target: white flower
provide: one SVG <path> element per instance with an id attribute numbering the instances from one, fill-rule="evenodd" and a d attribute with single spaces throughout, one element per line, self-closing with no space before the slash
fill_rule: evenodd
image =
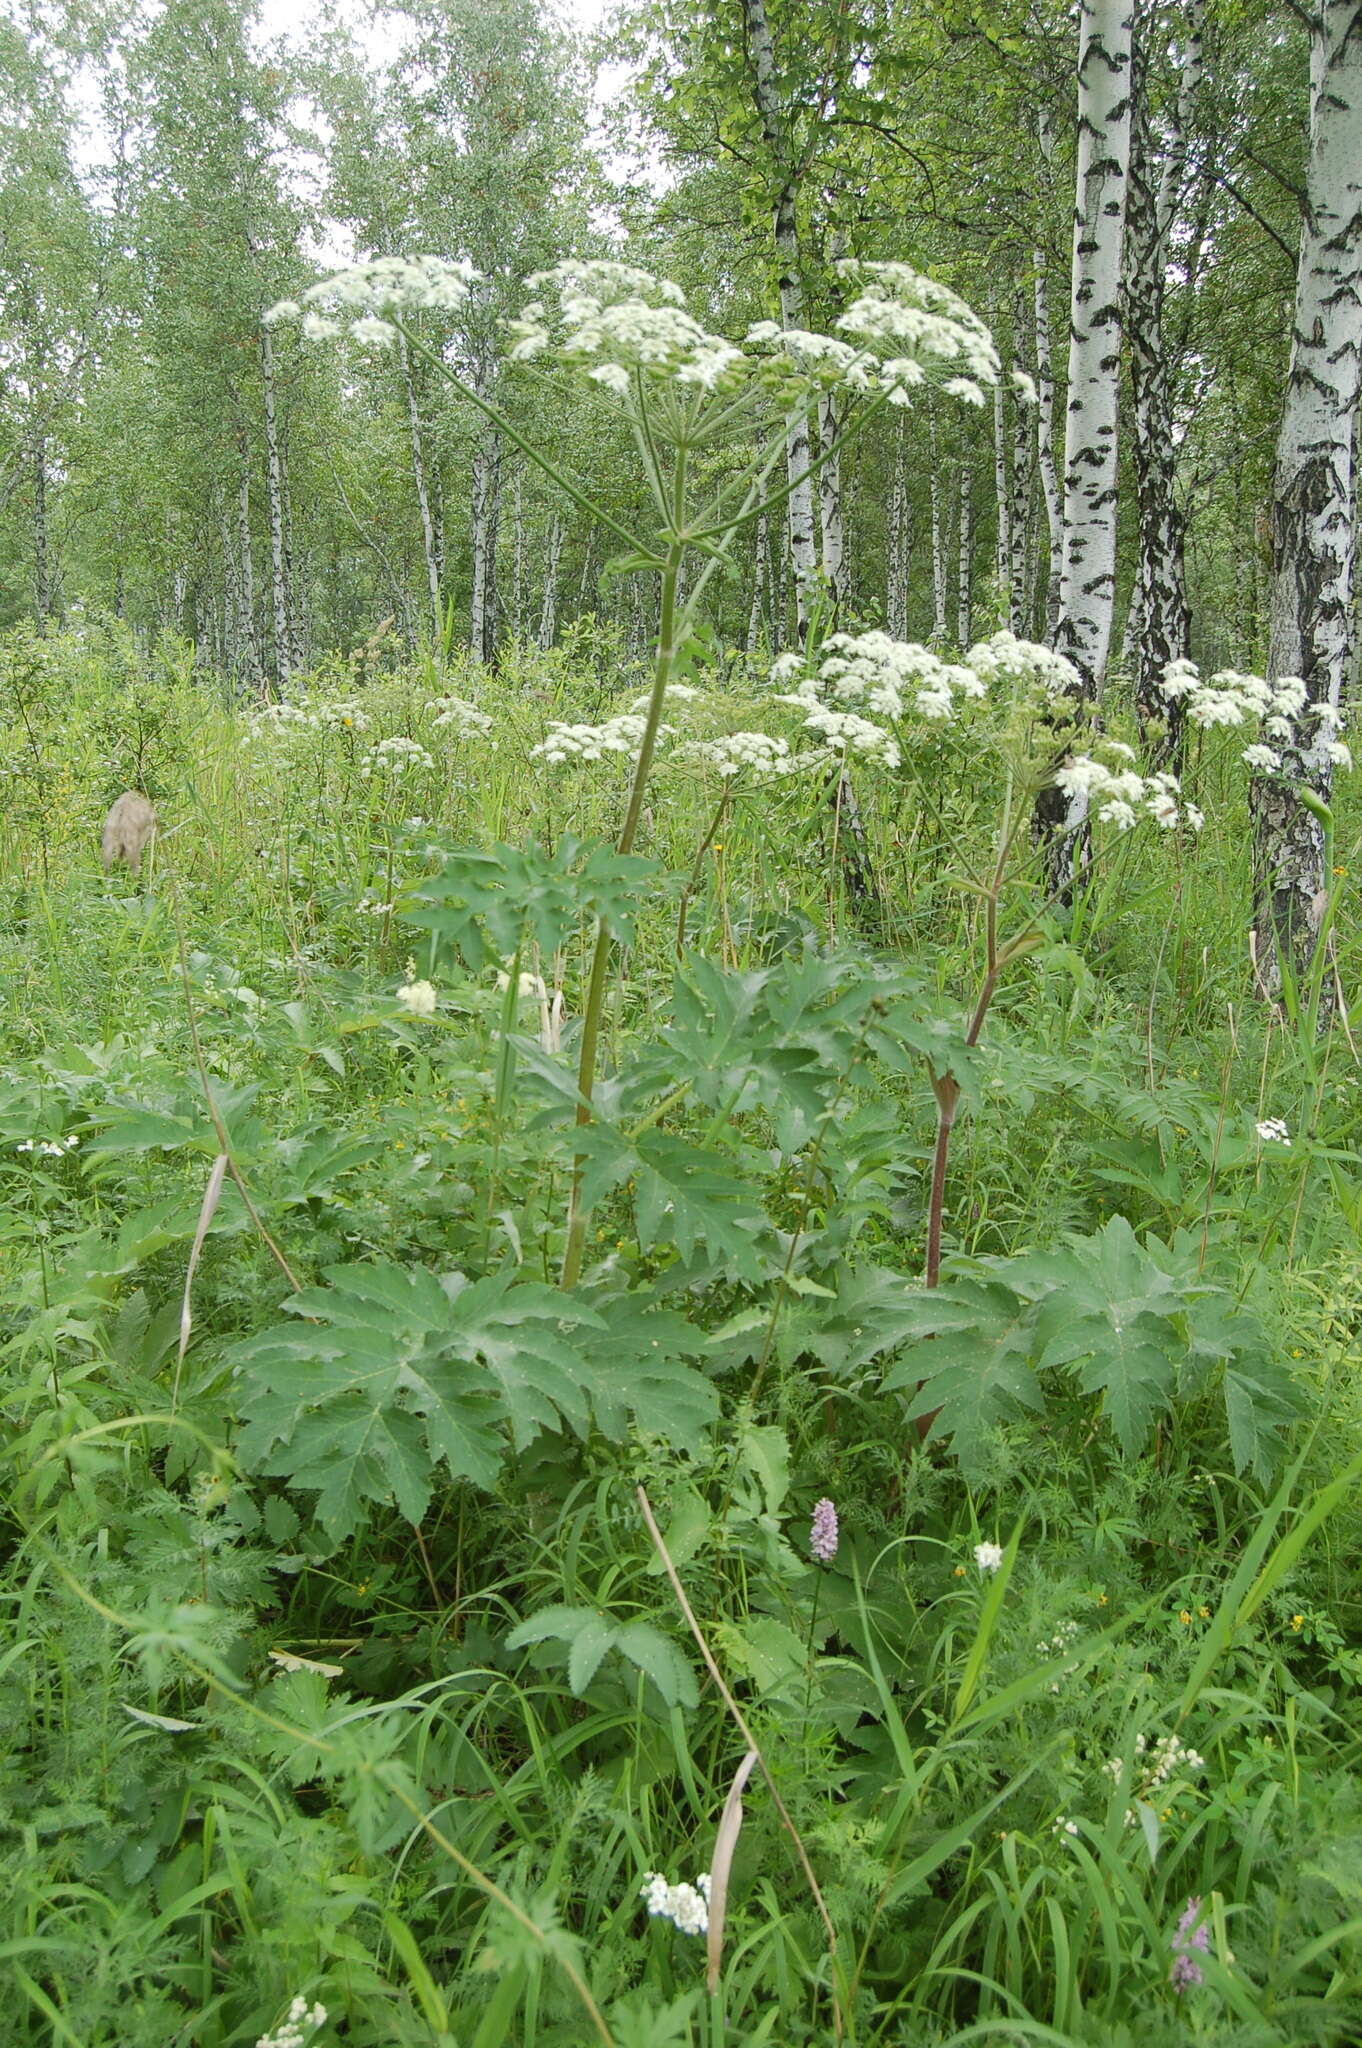
<path id="1" fill-rule="evenodd" d="M 1350 770 L 1352 766 L 1352 758 L 1349 747 L 1344 743 L 1339 741 L 1333 741 L 1327 746 L 1326 751 L 1329 759 L 1334 765 Z"/>
<path id="2" fill-rule="evenodd" d="M 353 322 L 350 330 L 352 339 L 364 344 L 374 346 L 388 346 L 395 340 L 397 331 L 391 322 L 376 316 L 367 316 Z"/>
<path id="3" fill-rule="evenodd" d="M 659 1873 L 645 1873 L 640 1890 L 650 1916 L 666 1918 L 682 1933 L 700 1935 L 708 1933 L 710 1878 L 708 1872 L 699 1876 L 696 1887 L 683 1883 L 671 1886 Z"/>
<path id="4" fill-rule="evenodd" d="M 1289 1148 L 1291 1141 L 1286 1123 L 1279 1118 L 1268 1118 L 1255 1124 L 1256 1133 L 1260 1140 L 1266 1143 L 1278 1143 Z"/>
<path id="5" fill-rule="evenodd" d="M 958 397 L 973 405 L 982 406 L 985 402 L 985 393 L 981 386 L 970 378 L 959 377 L 946 380 L 942 387 L 946 395 Z"/>
<path id="6" fill-rule="evenodd" d="M 286 299 L 275 303 L 263 316 L 263 324 L 271 326 L 284 320 L 298 318 L 303 309 L 297 301 Z"/>
<path id="7" fill-rule="evenodd" d="M 407 983 L 400 987 L 397 992 L 398 999 L 410 1013 L 420 1016 L 430 1016 L 435 1013 L 437 1001 L 436 991 L 432 983 L 426 979 Z"/>
<path id="8" fill-rule="evenodd" d="M 630 390 L 631 378 L 629 370 L 619 363 L 604 363 L 591 370 L 589 374 L 593 381 L 598 382 L 622 396 L 627 395 Z"/>
<path id="9" fill-rule="evenodd" d="M 1252 744 L 1242 751 L 1242 760 L 1252 769 L 1258 771 L 1272 771 L 1280 767 L 1280 756 L 1271 748 L 1262 744 Z"/>
<path id="10" fill-rule="evenodd" d="M 360 775 L 366 779 L 376 772 L 396 777 L 404 774 L 411 768 L 434 769 L 434 759 L 421 744 L 407 737 L 398 735 L 384 739 L 371 748 L 360 763 Z"/>
<path id="11" fill-rule="evenodd" d="M 598 726 L 550 721 L 545 739 L 529 751 L 555 765 L 573 758 L 595 761 L 608 754 L 632 755 L 636 752 L 646 726 L 646 717 L 635 713 L 622 713 Z M 672 728 L 664 724 L 658 727 L 658 740 L 671 735 Z"/>
<path id="12" fill-rule="evenodd" d="M 1011 380 L 1019 400 L 1026 405 L 1037 403 L 1038 395 L 1037 388 L 1033 380 L 1027 372 L 1019 368 L 1015 368 L 1010 372 Z"/>
<path id="13" fill-rule="evenodd" d="M 490 716 L 457 695 L 450 695 L 426 701 L 425 710 L 429 713 L 435 713 L 433 724 L 438 728 L 453 728 L 460 739 L 474 739 L 483 737 L 491 730 L 493 722 Z"/>
<path id="14" fill-rule="evenodd" d="M 759 732 L 742 731 L 728 734 L 718 739 L 691 741 L 676 749 L 673 758 L 694 760 L 712 768 L 723 778 L 731 778 L 746 773 L 759 779 L 793 773 L 804 763 L 804 756 L 792 756 L 787 740 Z"/>
<path id="15" fill-rule="evenodd" d="M 325 2024 L 328 2011 L 318 2003 L 309 2008 L 305 1998 L 298 1996 L 292 2000 L 286 2017 L 275 2032 L 268 2032 L 257 2039 L 256 2048 L 302 2048 L 308 2037 Z"/>
<path id="16" fill-rule="evenodd" d="M 1002 1547 L 996 1543 L 984 1541 L 975 1546 L 973 1555 L 977 1566 L 982 1573 L 995 1573 L 1001 1566 L 1004 1555 Z"/>
<path id="17" fill-rule="evenodd" d="M 302 315 L 301 330 L 304 338 L 310 340 L 324 340 L 334 338 L 342 331 L 339 323 L 310 309 Z"/>

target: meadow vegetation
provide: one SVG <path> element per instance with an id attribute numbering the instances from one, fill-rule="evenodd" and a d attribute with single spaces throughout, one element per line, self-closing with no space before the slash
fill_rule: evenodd
<path id="1" fill-rule="evenodd" d="M 230 696 L 170 634 L 151 647 L 95 611 L 0 649 L 6 788 L 0 827 L 0 1403 L 5 1457 L 0 1729 L 6 2040 L 95 2048 L 290 2043 L 754 2048 L 757 2043 L 1350 2043 L 1362 2032 L 1358 1336 L 1362 1248 L 1350 902 L 1359 831 L 1344 777 L 1332 820 L 1332 931 L 1312 985 L 1263 1001 L 1251 977 L 1244 731 L 1190 726 L 1177 821 L 1107 819 L 1071 903 L 1047 897 L 1025 822 L 1050 743 L 1034 678 L 1005 661 L 961 718 L 906 718 L 889 752 L 849 752 L 858 839 L 832 753 L 799 775 L 771 771 L 807 741 L 808 676 L 695 635 L 675 660 L 663 745 L 630 848 L 618 853 L 630 748 L 560 735 L 626 717 L 651 681 L 610 630 L 582 621 L 551 651 L 508 645 L 498 668 L 379 642 L 311 670 L 282 711 Z M 162 827 L 140 878 L 99 871 L 103 812 L 126 786 L 150 795 Z M 579 1037 L 599 928 L 610 940 L 591 1121 L 580 1124 Z M 585 1237 L 576 1285 L 559 1287 L 573 1184 Z M 928 1289 L 935 1159 L 942 1159 L 939 1285 Z"/>

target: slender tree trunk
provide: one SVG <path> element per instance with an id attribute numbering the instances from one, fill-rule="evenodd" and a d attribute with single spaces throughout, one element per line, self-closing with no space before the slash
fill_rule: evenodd
<path id="1" fill-rule="evenodd" d="M 962 454 L 958 478 L 957 645 L 962 654 L 972 642 L 972 573 L 973 527 L 972 475 L 969 463 Z"/>
<path id="2" fill-rule="evenodd" d="M 518 463 L 515 472 L 513 499 L 513 635 L 517 643 L 524 638 L 525 602 L 525 553 L 523 511 L 523 469 Z"/>
<path id="3" fill-rule="evenodd" d="M 753 96 L 765 143 L 778 179 L 773 214 L 781 323 L 788 329 L 803 326 L 803 301 L 797 226 L 797 170 L 790 164 L 784 112 L 780 99 L 773 40 L 765 0 L 741 0 L 753 73 Z M 816 574 L 812 478 L 807 474 L 811 459 L 808 411 L 801 407 L 792 412 L 786 422 L 787 478 L 792 487 L 787 503 L 787 529 L 795 586 L 797 632 L 801 645 L 806 637 Z"/>
<path id="4" fill-rule="evenodd" d="M 277 417 L 275 365 L 272 329 L 266 324 L 261 326 L 260 339 L 271 567 L 271 597 L 276 680 L 282 694 L 287 694 L 293 667 L 293 649 L 290 610 L 289 574 L 284 521 L 284 458 Z"/>
<path id="5" fill-rule="evenodd" d="M 241 474 L 238 496 L 238 552 L 237 577 L 242 627 L 241 638 L 242 676 L 248 688 L 259 689 L 261 678 L 256 636 L 254 574 L 251 533 L 249 453 L 243 428 L 240 438 Z"/>
<path id="6" fill-rule="evenodd" d="M 1014 398 L 1012 420 L 1011 492 L 1009 510 L 1009 629 L 1021 637 L 1029 632 L 1029 555 L 1034 478 L 1034 441 L 1026 407 L 1018 398 Z M 1019 292 L 1013 305 L 1013 330 L 1019 345 L 1023 327 L 1024 297 Z"/>
<path id="7" fill-rule="evenodd" d="M 45 633 L 52 612 L 52 595 L 49 538 L 47 514 L 47 455 L 45 434 L 40 426 L 34 437 L 33 456 L 34 606 L 38 633 Z"/>
<path id="8" fill-rule="evenodd" d="M 398 351 L 407 409 L 413 475 L 420 516 L 427 589 L 433 633 L 437 644 L 443 631 L 443 611 L 439 557 L 436 530 L 427 481 L 423 434 L 415 380 L 406 339 L 399 330 Z"/>
<path id="9" fill-rule="evenodd" d="M 834 624 L 839 622 L 847 599 L 847 571 L 840 453 L 825 461 L 818 475 L 823 577 Z M 834 442 L 841 427 L 839 410 L 832 396 L 825 394 L 819 398 L 818 411 L 821 450 L 825 452 Z"/>
<path id="10" fill-rule="evenodd" d="M 1054 390 L 1044 252 L 1038 248 L 1034 252 L 1034 332 L 1037 394 L 1036 417 L 1036 456 L 1045 508 L 1048 540 L 1048 567 L 1046 613 L 1046 640 L 1052 642 L 1058 621 L 1063 534 L 1062 506 L 1054 450 Z"/>
<path id="11" fill-rule="evenodd" d="M 496 554 L 500 512 L 501 482 L 501 438 L 494 428 L 482 437 L 474 457 L 472 511 L 473 568 L 470 625 L 470 647 L 479 660 L 492 665 L 495 660 L 496 620 Z"/>
<path id="12" fill-rule="evenodd" d="M 901 412 L 896 422 L 887 540 L 888 554 L 886 581 L 886 626 L 891 637 L 903 641 L 907 639 L 907 627 L 911 510 L 908 496 L 905 424 Z"/>
<path id="13" fill-rule="evenodd" d="M 1012 495 L 1008 467 L 1006 403 L 1002 378 L 993 387 L 993 426 L 995 505 L 996 511 L 995 574 L 999 604 L 1009 623 L 1014 615 L 1015 599 L 1012 575 L 1012 547 L 1011 524 Z"/>
<path id="14" fill-rule="evenodd" d="M 938 445 L 935 415 L 930 418 L 930 472 L 929 476 L 933 597 L 933 624 L 930 644 L 938 651 L 945 646 L 948 634 L 947 615 L 947 565 L 945 531 L 942 511 Z"/>
<path id="15" fill-rule="evenodd" d="M 1119 393 L 1121 262 L 1129 161 L 1131 104 L 1130 85 L 1133 0 L 1080 0 L 1080 39 L 1078 69 L 1079 133 L 1073 248 L 1059 614 L 1054 643 L 1078 670 L 1080 706 L 1095 704 L 1101 693 L 1111 641 L 1116 567 L 1117 418 Z M 1075 880 L 1087 853 L 1087 798 L 1068 798 L 1053 784 L 1041 792 L 1035 811 L 1036 834 L 1046 848 L 1047 879 L 1053 888 Z"/>
<path id="16" fill-rule="evenodd" d="M 1185 577 L 1185 518 L 1175 491 L 1176 452 L 1173 404 L 1174 357 L 1165 334 L 1164 306 L 1171 231 L 1185 171 L 1187 128 L 1201 74 L 1205 0 L 1184 0 L 1182 11 L 1183 58 L 1179 97 L 1167 125 L 1161 166 L 1148 106 L 1149 39 L 1153 29 L 1153 0 L 1140 0 L 1132 73 L 1134 101 L 1128 217 L 1124 325 L 1129 338 L 1132 397 L 1132 445 L 1139 512 L 1139 550 L 1131 617 L 1138 633 L 1132 648 L 1137 713 L 1143 730 L 1158 728 L 1160 758 L 1171 759 L 1181 752 L 1181 705 L 1164 697 L 1160 681 L 1169 662 L 1186 658 L 1190 647 L 1190 620 Z"/>
<path id="17" fill-rule="evenodd" d="M 1255 925 L 1260 969 L 1280 980 L 1283 957 L 1303 974 L 1315 947 L 1328 889 L 1323 826 L 1299 798 L 1303 787 L 1328 804 L 1332 783 L 1331 746 L 1350 671 L 1355 493 L 1353 433 L 1362 358 L 1362 0 L 1316 0 L 1311 38 L 1311 116 L 1305 218 L 1302 226 L 1290 366 L 1275 463 L 1269 674 L 1303 678 L 1309 701 L 1290 741 L 1280 747 L 1282 773 L 1253 779 L 1250 792 L 1256 871 Z"/>
<path id="18" fill-rule="evenodd" d="M 558 578 L 564 539 L 564 527 L 560 516 L 555 512 L 551 523 L 547 558 L 545 567 L 537 642 L 542 651 L 552 648 L 556 634 Z"/>
<path id="19" fill-rule="evenodd" d="M 755 532 L 753 585 L 746 640 L 746 652 L 749 657 L 755 656 L 760 645 L 765 595 L 769 576 L 769 540 L 768 517 L 764 512 L 757 520 Z"/>

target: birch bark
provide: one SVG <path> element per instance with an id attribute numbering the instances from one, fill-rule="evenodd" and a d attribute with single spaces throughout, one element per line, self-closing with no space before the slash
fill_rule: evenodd
<path id="1" fill-rule="evenodd" d="M 438 644 L 443 627 L 443 612 L 436 530 L 428 487 L 421 421 L 415 381 L 405 336 L 398 329 L 399 360 L 407 407 L 413 474 L 421 521 L 424 559 L 433 633 Z"/>
<path id="2" fill-rule="evenodd" d="M 1308 707 L 1282 752 L 1282 774 L 1254 779 L 1249 790 L 1255 859 L 1255 924 L 1260 970 L 1279 986 L 1284 958 L 1300 976 L 1313 954 L 1328 890 L 1323 825 L 1299 799 L 1302 787 L 1329 802 L 1333 764 L 1329 751 L 1350 673 L 1355 495 L 1354 422 L 1362 363 L 1362 0 L 1315 0 L 1311 30 L 1311 112 L 1305 217 L 1302 225 L 1289 375 L 1276 452 L 1272 532 L 1269 674 L 1304 678 Z"/>
<path id="3" fill-rule="evenodd" d="M 1131 111 L 1130 84 L 1133 0 L 1080 0 L 1078 79 L 1079 132 L 1070 303 L 1070 332 L 1058 616 L 1053 643 L 1076 667 L 1080 680 L 1078 709 L 1099 699 L 1110 647 L 1115 593 L 1121 262 L 1129 166 Z M 1045 850 L 1046 877 L 1051 889 L 1065 888 L 1076 878 L 1087 852 L 1087 797 L 1067 797 L 1053 785 L 1042 791 L 1035 808 L 1035 833 Z"/>
<path id="4" fill-rule="evenodd" d="M 1139 0 L 1132 67 L 1133 113 L 1124 320 L 1129 341 L 1132 397 L 1132 447 L 1139 512 L 1139 554 L 1129 627 L 1137 712 L 1143 730 L 1155 724 L 1163 732 L 1159 754 L 1166 760 L 1181 753 L 1181 706 L 1166 700 L 1159 685 L 1168 662 L 1186 658 L 1190 648 L 1190 620 L 1185 577 L 1185 516 L 1175 493 L 1176 453 L 1173 390 L 1175 363 L 1165 333 L 1164 312 L 1171 232 L 1185 177 L 1188 127 L 1201 77 L 1205 0 L 1185 0 L 1180 10 L 1182 49 L 1178 100 L 1167 120 L 1162 149 L 1154 135 L 1147 89 L 1154 0 Z"/>
<path id="5" fill-rule="evenodd" d="M 752 64 L 754 101 L 776 177 L 773 223 L 778 275 L 777 280 L 782 325 L 797 329 L 803 325 L 803 294 L 800 273 L 797 216 L 798 172 L 789 160 L 784 113 L 780 103 L 773 40 L 765 0 L 741 0 Z M 811 457 L 808 411 L 798 407 L 786 421 L 787 476 L 791 489 L 787 504 L 787 529 L 795 589 L 797 631 L 800 645 L 806 637 L 816 574 L 812 478 L 808 474 Z"/>
<path id="6" fill-rule="evenodd" d="M 271 603 L 276 681 L 282 694 L 287 694 L 293 669 L 293 641 L 289 607 L 289 571 L 285 531 L 283 455 L 277 417 L 275 363 L 272 331 L 266 323 L 260 329 L 261 366 L 266 453 L 266 476 L 271 568 Z"/>

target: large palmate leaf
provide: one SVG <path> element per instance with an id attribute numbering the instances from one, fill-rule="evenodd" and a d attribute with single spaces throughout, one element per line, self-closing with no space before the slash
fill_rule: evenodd
<path id="1" fill-rule="evenodd" d="M 1103 1406 L 1123 1451 L 1132 1456 L 1144 1446 L 1158 1417 L 1166 1412 L 1175 1381 L 1177 1357 L 1186 1352 L 1185 1338 L 1172 1322 L 1187 1311 L 1188 1295 L 1161 1263 L 1140 1244 L 1126 1219 L 1117 1215 L 1100 1232 L 1049 1252 L 1029 1254 L 1008 1262 L 1008 1283 L 1019 1293 L 1039 1302 L 1036 1337 L 1039 1366 L 1079 1365 L 1078 1383 L 1084 1392 L 1102 1394 Z"/>
<path id="2" fill-rule="evenodd" d="M 450 856 L 440 874 L 422 881 L 403 911 L 410 921 L 450 943 L 472 971 L 516 953 L 527 935 L 548 960 L 583 923 L 600 920 L 621 943 L 631 944 L 640 894 L 646 882 L 656 875 L 656 865 L 638 856 L 620 855 L 604 841 L 588 845 L 566 834 L 552 854 L 532 844 L 522 849 L 500 844 L 486 851 L 464 848 Z"/>
<path id="3" fill-rule="evenodd" d="M 920 1290 L 902 1312 L 918 1339 L 884 1377 L 886 1389 L 910 1389 L 909 1420 L 933 1415 L 932 1434 L 948 1437 L 963 1468 L 972 1476 L 982 1470 L 987 1438 L 1006 1421 L 1026 1410 L 1042 1412 L 1046 1403 L 1031 1363 L 1034 1310 L 1000 1281 L 960 1277 L 932 1291 Z"/>
<path id="4" fill-rule="evenodd" d="M 716 1405 L 707 1382 L 681 1359 L 675 1317 L 660 1312 L 628 1322 L 613 1305 L 604 1317 L 585 1298 L 499 1274 L 471 1284 L 455 1273 L 438 1279 L 422 1269 L 375 1264 L 332 1268 L 324 1286 L 304 1290 L 285 1305 L 292 1319 L 237 1346 L 233 1359 L 243 1388 L 239 1455 L 248 1467 L 318 1493 L 318 1517 L 335 1538 L 354 1528 L 368 1503 L 391 1501 L 413 1523 L 425 1514 L 440 1472 L 491 1489 L 511 1448 L 521 1449 L 540 1433 L 565 1427 L 583 1436 L 594 1419 L 608 1436 L 621 1438 L 634 1418 L 647 1432 L 697 1449 Z"/>

